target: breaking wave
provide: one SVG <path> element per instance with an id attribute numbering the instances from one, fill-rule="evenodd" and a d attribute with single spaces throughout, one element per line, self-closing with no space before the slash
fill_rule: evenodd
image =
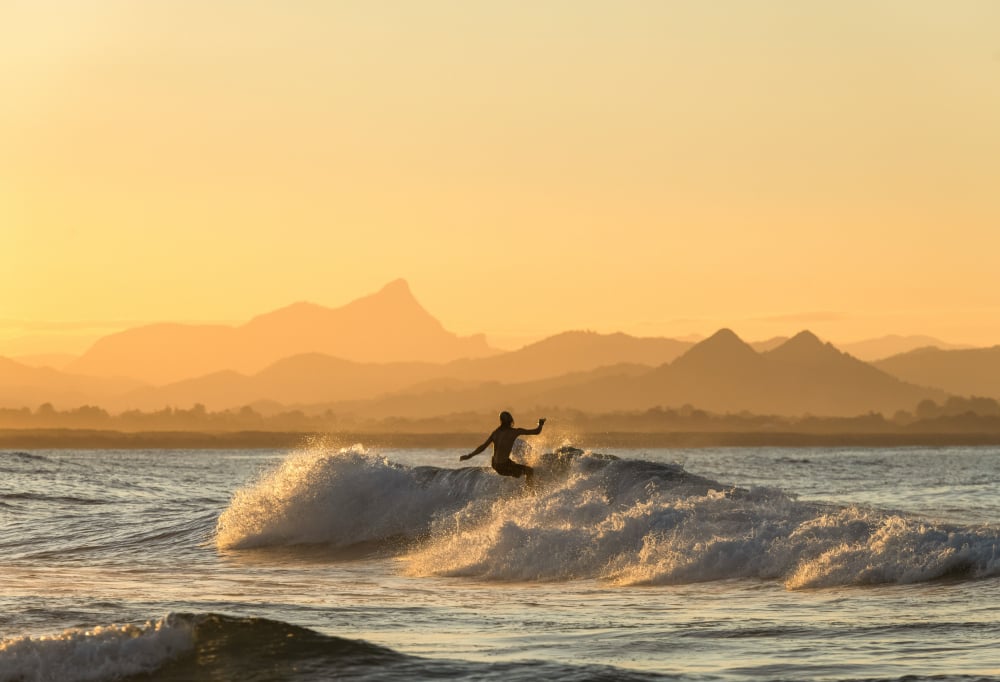
<path id="1" fill-rule="evenodd" d="M 70 629 L 58 635 L 36 637 L 24 636 L 0 641 L 0 680 L 59 680 L 78 682 L 114 679 L 151 672 L 159 668 L 166 662 L 192 650 L 194 643 L 194 632 L 192 620 L 178 616 L 169 616 L 143 625 L 115 625 L 99 626 L 92 629 Z"/>
<path id="2" fill-rule="evenodd" d="M 677 584 L 738 578 L 781 580 L 789 589 L 884 583 L 907 583 L 946 578 L 972 579 L 1000 575 L 1000 529 L 996 525 L 960 526 L 925 520 L 912 514 L 863 507 L 798 501 L 794 495 L 772 488 L 736 488 L 685 471 L 681 465 L 622 459 L 568 447 L 533 457 L 539 483 L 534 493 L 525 492 L 524 481 L 501 477 L 485 468 L 404 467 L 360 446 L 338 450 L 318 447 L 290 454 L 278 467 L 236 493 L 217 523 L 216 544 L 222 550 L 321 544 L 337 549 L 364 548 L 398 557 L 408 575 L 462 576 L 501 581 L 547 581 L 595 578 L 617 584 Z"/>
<path id="3" fill-rule="evenodd" d="M 15 638 L 0 641 L 0 680 L 82 682 L 101 680 L 157 680 L 165 682 L 188 682 L 192 680 L 240 680 L 244 682 L 283 680 L 355 680 L 474 679 L 514 682 L 542 679 L 622 680 L 629 681 L 664 679 L 658 675 L 634 672 L 608 666 L 588 665 L 577 666 L 546 662 L 479 663 L 456 660 L 445 661 L 412 656 L 360 640 L 327 635 L 281 621 L 214 614 L 187 614 L 179 613 L 140 625 L 107 625 L 88 630 L 75 629 L 53 636 Z"/>

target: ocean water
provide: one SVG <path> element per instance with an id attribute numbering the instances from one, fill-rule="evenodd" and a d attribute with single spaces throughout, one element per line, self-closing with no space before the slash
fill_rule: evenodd
<path id="1" fill-rule="evenodd" d="M 454 449 L 386 450 L 316 441 L 290 451 L 0 451 L 0 680 L 287 680 L 367 679 L 588 680 L 1000 680 L 1000 448 L 870 449 L 748 448 L 581 451 L 536 439 L 526 456 L 539 470 L 536 490 L 487 470 L 488 454 L 463 464 Z"/>

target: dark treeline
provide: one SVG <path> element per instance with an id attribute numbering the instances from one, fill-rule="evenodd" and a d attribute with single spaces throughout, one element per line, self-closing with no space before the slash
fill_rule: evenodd
<path id="1" fill-rule="evenodd" d="M 542 415 L 549 418 L 551 427 L 577 433 L 804 433 L 808 434 L 955 433 L 1000 433 L 1000 403 L 990 398 L 953 398 L 942 404 L 924 400 L 911 411 L 900 411 L 888 418 L 878 412 L 848 418 L 813 416 L 792 417 L 749 413 L 723 414 L 710 413 L 687 405 L 680 408 L 656 407 L 645 411 L 592 414 L 563 408 L 539 406 L 519 410 L 515 415 L 526 425 Z M 497 415 L 471 412 L 419 419 L 388 418 L 380 419 L 359 419 L 327 410 L 315 413 L 298 410 L 280 411 L 265 415 L 248 406 L 235 410 L 209 412 L 201 404 L 188 409 L 167 408 L 149 412 L 133 411 L 111 414 L 99 407 L 87 406 L 61 411 L 47 403 L 36 408 L 0 409 L 0 429 L 73 429 L 130 432 L 195 432 L 199 433 L 270 432 L 299 433 L 480 433 L 491 429 Z"/>

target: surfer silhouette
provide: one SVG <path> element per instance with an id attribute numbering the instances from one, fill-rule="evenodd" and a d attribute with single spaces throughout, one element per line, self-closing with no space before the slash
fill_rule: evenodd
<path id="1" fill-rule="evenodd" d="M 527 485 L 532 486 L 534 470 L 528 466 L 512 461 L 510 456 L 516 440 L 520 435 L 535 435 L 540 434 L 546 419 L 539 419 L 537 427 L 533 429 L 514 428 L 514 418 L 508 411 L 504 411 L 500 413 L 500 426 L 493 431 L 484 443 L 468 454 L 460 456 L 461 461 L 467 460 L 481 453 L 492 443 L 493 451 L 491 466 L 500 475 L 518 478 L 525 476 Z"/>

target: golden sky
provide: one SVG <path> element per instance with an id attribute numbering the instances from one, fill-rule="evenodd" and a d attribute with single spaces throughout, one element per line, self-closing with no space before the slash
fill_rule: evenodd
<path id="1" fill-rule="evenodd" d="M 484 332 L 501 347 L 571 328 L 676 336 L 730 327 L 749 340 L 810 329 L 827 338 L 846 341 L 890 333 L 927 333 L 955 342 L 1000 344 L 1000 2 L 982 1 L 544 1 L 540 2 L 160 0 L 4 0 L 0 10 L 0 336 L 90 333 L 145 321 L 241 321 L 301 299 L 336 307 L 403 276 L 421 302 L 453 332 Z"/>

